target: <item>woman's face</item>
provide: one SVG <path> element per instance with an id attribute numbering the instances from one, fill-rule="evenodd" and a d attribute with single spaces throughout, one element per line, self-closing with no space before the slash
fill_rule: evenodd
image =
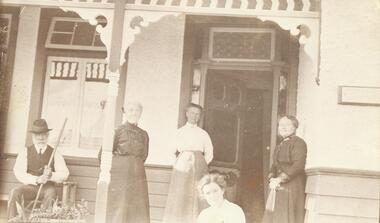
<path id="1" fill-rule="evenodd" d="M 279 135 L 285 138 L 295 133 L 296 129 L 291 120 L 286 117 L 282 117 L 279 122 L 278 129 Z"/>
<path id="2" fill-rule="evenodd" d="M 125 109 L 125 115 L 126 119 L 129 123 L 136 124 L 137 124 L 141 116 L 142 111 L 141 107 L 137 104 L 131 103 L 132 104 L 128 104 Z"/>
<path id="3" fill-rule="evenodd" d="M 189 107 L 186 112 L 187 121 L 191 124 L 197 124 L 200 118 L 201 114 L 201 110 L 199 108 L 193 107 Z"/>
<path id="4" fill-rule="evenodd" d="M 222 203 L 224 199 L 223 194 L 224 196 L 224 190 L 221 189 L 217 183 L 211 182 L 211 183 L 204 185 L 202 189 L 203 195 L 206 200 L 210 206 L 217 206 Z"/>

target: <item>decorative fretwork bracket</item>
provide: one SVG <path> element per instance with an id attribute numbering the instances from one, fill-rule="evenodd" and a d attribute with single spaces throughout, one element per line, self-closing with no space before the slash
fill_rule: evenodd
<path id="1" fill-rule="evenodd" d="M 125 10 L 125 14 L 123 36 L 123 40 L 121 48 L 120 66 L 125 62 L 125 54 L 130 45 L 133 43 L 137 35 L 141 33 L 143 28 L 148 26 L 153 23 L 157 22 L 161 19 L 166 16 L 178 16 L 184 13 L 172 12 L 156 12 L 132 10 L 130 11 Z M 113 17 L 113 9 L 109 8 L 100 10 L 97 8 L 71 8 L 61 7 L 62 10 L 67 11 L 72 11 L 77 13 L 81 18 L 86 20 L 92 25 L 96 25 L 96 31 L 100 33 L 100 37 L 102 41 L 105 45 L 107 50 L 107 56 L 106 60 L 108 60 L 111 46 L 112 31 Z M 107 21 L 107 25 L 103 27 L 103 26 L 98 23 L 97 18 L 101 17 L 105 17 Z"/>
<path id="2" fill-rule="evenodd" d="M 302 51 L 310 58 L 312 63 L 312 67 L 310 71 L 315 78 L 316 84 L 318 85 L 320 84 L 319 69 L 319 52 L 320 32 L 319 28 L 320 26 L 320 22 L 319 18 L 309 18 L 287 17 L 265 16 L 257 16 L 260 20 L 265 21 L 270 21 L 278 24 L 281 28 L 285 30 L 289 30 L 291 35 L 298 38 L 299 43 Z"/>

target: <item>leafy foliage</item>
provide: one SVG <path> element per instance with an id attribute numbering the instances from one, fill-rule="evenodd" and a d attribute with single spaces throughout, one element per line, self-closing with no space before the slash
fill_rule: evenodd
<path id="1" fill-rule="evenodd" d="M 61 205 L 57 198 L 52 207 L 53 208 L 43 209 L 35 209 L 32 213 L 30 218 L 31 222 L 38 222 L 42 219 L 57 219 L 74 220 L 78 220 L 86 218 L 84 217 L 88 215 L 89 215 L 88 208 L 88 202 L 82 199 L 79 203 L 75 204 L 75 206 L 71 206 Z"/>
<path id="2" fill-rule="evenodd" d="M 26 222 L 30 223 L 43 222 L 66 222 L 70 221 L 79 222 L 84 222 L 85 217 L 89 215 L 88 206 L 88 202 L 82 199 L 81 201 L 72 206 L 64 205 L 56 199 L 53 204 L 50 208 L 46 208 L 42 207 L 42 208 L 35 209 L 31 212 L 24 206 L 23 199 L 21 204 L 17 203 L 18 216 L 15 218 L 10 220 L 9 222 Z"/>

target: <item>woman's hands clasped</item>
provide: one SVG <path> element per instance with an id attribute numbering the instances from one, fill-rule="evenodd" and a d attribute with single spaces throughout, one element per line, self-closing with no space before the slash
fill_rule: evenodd
<path id="1" fill-rule="evenodd" d="M 270 189 L 276 189 L 280 188 L 281 179 L 279 178 L 271 178 L 269 184 Z"/>

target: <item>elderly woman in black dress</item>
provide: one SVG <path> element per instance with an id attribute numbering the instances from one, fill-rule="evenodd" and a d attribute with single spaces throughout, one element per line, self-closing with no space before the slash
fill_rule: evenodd
<path id="1" fill-rule="evenodd" d="M 147 183 L 144 163 L 148 155 L 149 139 L 147 132 L 137 126 L 139 120 L 142 112 L 142 107 L 140 103 L 136 102 L 129 102 L 125 107 L 126 122 L 115 130 L 113 153 L 113 158 L 111 170 L 111 181 L 109 187 L 108 195 L 107 222 L 120 223 L 149 223 L 149 205 Z"/>
<path id="2" fill-rule="evenodd" d="M 273 212 L 266 211 L 263 222 L 268 223 L 303 223 L 305 213 L 304 209 L 305 201 L 305 184 L 306 180 L 305 173 L 305 167 L 307 152 L 307 147 L 305 141 L 299 137 L 295 135 L 296 130 L 298 126 L 298 120 L 292 116 L 284 116 L 279 121 L 278 132 L 282 139 L 281 143 L 277 145 L 273 155 L 273 163 L 270 170 L 269 179 L 270 180 L 269 187 L 272 189 L 276 189 L 276 195 L 274 208 Z"/>

